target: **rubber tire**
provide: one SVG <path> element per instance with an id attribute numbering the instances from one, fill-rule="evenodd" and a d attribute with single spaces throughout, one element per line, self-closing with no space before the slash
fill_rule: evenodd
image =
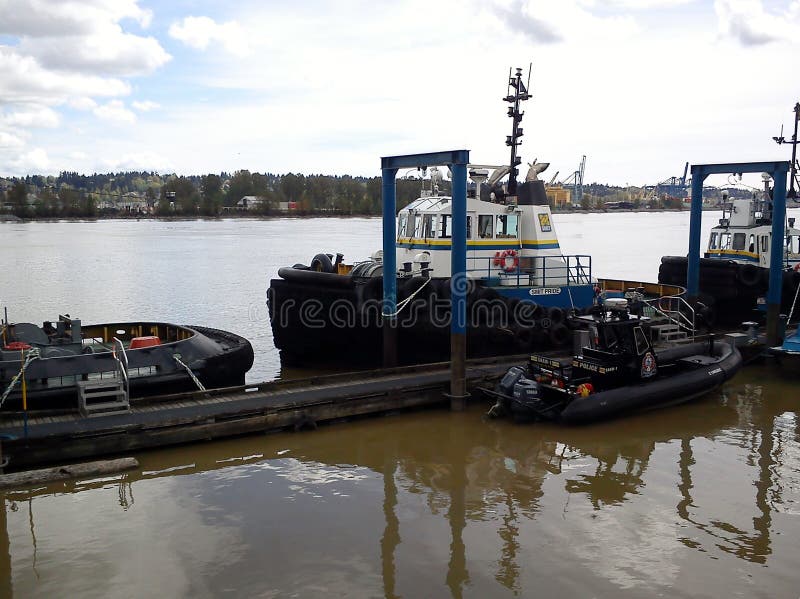
<path id="1" fill-rule="evenodd" d="M 534 339 L 534 331 L 530 328 L 521 327 L 517 328 L 515 327 L 514 331 L 515 337 L 515 343 L 520 352 L 525 352 L 530 350 Z"/>
<path id="2" fill-rule="evenodd" d="M 564 310 L 558 307 L 553 307 L 548 309 L 548 317 L 553 325 L 558 325 L 563 324 L 565 318 Z"/>
<path id="3" fill-rule="evenodd" d="M 333 273 L 335 272 L 331 258 L 327 254 L 321 253 L 314 256 L 309 267 L 313 272 Z"/>
<path id="4" fill-rule="evenodd" d="M 564 347 L 570 342 L 570 330 L 563 324 L 557 324 L 549 328 L 548 337 L 551 343 L 556 347 Z"/>
<path id="5" fill-rule="evenodd" d="M 737 278 L 741 284 L 747 287 L 756 287 L 761 280 L 761 269 L 754 265 L 746 264 L 740 266 L 737 270 Z"/>

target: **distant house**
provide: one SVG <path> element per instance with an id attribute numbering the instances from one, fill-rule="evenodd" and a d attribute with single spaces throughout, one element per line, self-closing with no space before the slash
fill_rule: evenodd
<path id="1" fill-rule="evenodd" d="M 149 207 L 147 200 L 144 196 L 145 195 L 134 192 L 128 192 L 116 203 L 116 207 L 123 212 L 138 213 L 144 213 L 148 211 Z"/>
<path id="2" fill-rule="evenodd" d="M 285 202 L 280 202 L 278 207 L 280 212 L 287 212 L 297 210 L 297 203 L 292 201 L 283 201 Z"/>
<path id="3" fill-rule="evenodd" d="M 236 207 L 239 210 L 246 211 L 255 210 L 259 208 L 266 202 L 266 198 L 259 196 L 244 196 L 237 202 Z"/>

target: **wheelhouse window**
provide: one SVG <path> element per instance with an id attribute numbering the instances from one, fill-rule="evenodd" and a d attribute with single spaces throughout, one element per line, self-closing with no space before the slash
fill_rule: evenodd
<path id="1" fill-rule="evenodd" d="M 451 238 L 451 215 L 443 214 L 440 218 L 440 224 L 438 238 Z"/>
<path id="2" fill-rule="evenodd" d="M 796 235 L 787 236 L 787 248 L 788 252 L 792 254 L 796 254 L 800 253 L 800 236 Z"/>
<path id="3" fill-rule="evenodd" d="M 745 233 L 735 233 L 733 236 L 732 250 L 745 250 L 745 241 L 746 237 Z"/>
<path id="4" fill-rule="evenodd" d="M 434 226 L 433 215 L 427 214 L 422 216 L 422 238 L 432 238 L 434 235 Z"/>
<path id="5" fill-rule="evenodd" d="M 755 236 L 754 234 L 750 234 L 748 244 L 748 252 L 753 253 L 757 252 L 757 247 L 755 241 Z"/>
<path id="6" fill-rule="evenodd" d="M 397 230 L 398 237 L 402 237 L 406 236 L 407 223 L 408 219 L 408 212 L 401 212 L 398 219 Z"/>
<path id="7" fill-rule="evenodd" d="M 761 237 L 761 252 L 763 253 L 767 253 L 769 248 L 769 237 L 766 235 L 762 236 Z"/>
<path id="8" fill-rule="evenodd" d="M 507 215 L 497 215 L 496 232 L 496 238 L 517 238 L 517 232 L 518 218 L 516 214 L 509 214 Z"/>
<path id="9" fill-rule="evenodd" d="M 471 216 L 467 216 L 467 223 L 466 238 L 471 240 L 472 236 L 472 218 Z"/>
<path id="10" fill-rule="evenodd" d="M 725 250 L 730 248 L 731 234 L 729 233 L 721 233 L 720 238 L 719 249 Z"/>
<path id="11" fill-rule="evenodd" d="M 709 246 L 709 250 L 713 250 L 717 249 L 717 245 L 718 235 L 716 232 L 712 232 L 710 237 Z"/>
<path id="12" fill-rule="evenodd" d="M 407 224 L 405 232 L 405 236 L 411 238 L 416 237 L 416 229 L 418 226 L 419 220 L 414 212 L 409 212 Z"/>
<path id="13" fill-rule="evenodd" d="M 489 239 L 493 238 L 493 215 L 479 215 L 478 220 L 478 234 L 479 238 L 484 239 Z"/>

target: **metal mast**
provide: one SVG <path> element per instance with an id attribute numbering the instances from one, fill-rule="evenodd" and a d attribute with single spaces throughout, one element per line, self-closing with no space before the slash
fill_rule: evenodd
<path id="1" fill-rule="evenodd" d="M 796 155 L 797 155 L 798 135 L 798 123 L 800 123 L 800 101 L 794 105 L 795 118 L 794 129 L 794 133 L 791 140 L 786 140 L 782 134 L 778 137 L 773 137 L 774 141 L 779 144 L 792 144 L 792 149 L 791 170 L 789 175 L 790 181 L 789 190 L 786 197 L 796 199 L 799 191 L 795 189 L 796 182 L 800 187 L 800 182 L 797 181 L 797 177 L 798 165 Z"/>
<path id="2" fill-rule="evenodd" d="M 524 133 L 520 125 L 524 112 L 520 112 L 520 103 L 530 98 L 526 85 L 522 81 L 522 68 L 516 68 L 516 74 L 512 76 L 509 70 L 508 94 L 503 100 L 513 105 L 508 108 L 508 116 L 512 118 L 512 134 L 506 138 L 506 145 L 511 147 L 510 169 L 507 193 L 511 196 L 517 196 L 517 184 L 518 166 L 521 162 L 521 158 L 517 156 L 517 148 L 521 143 L 520 139 Z M 530 82 L 530 69 L 529 67 L 528 86 Z"/>

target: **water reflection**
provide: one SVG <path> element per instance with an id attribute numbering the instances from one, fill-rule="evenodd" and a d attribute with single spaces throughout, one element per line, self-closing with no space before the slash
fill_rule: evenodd
<path id="1" fill-rule="evenodd" d="M 506 594 L 608 595 L 627 590 L 636 595 L 692 594 L 688 581 L 700 582 L 714 596 L 758 581 L 762 593 L 780 596 L 792 588 L 800 530 L 796 516 L 800 486 L 800 439 L 793 396 L 777 386 L 764 387 L 759 369 L 739 377 L 717 397 L 665 411 L 591 427 L 522 426 L 482 419 L 478 408 L 463 414 L 432 412 L 340 425 L 306 434 L 257 437 L 141 455 L 143 470 L 121 476 L 10 493 L 3 496 L 0 525 L 0 595 L 45 593 L 57 588 L 73 593 L 84 588 L 68 575 L 76 560 L 61 565 L 58 550 L 84 544 L 83 559 L 99 559 L 125 590 L 141 584 L 108 564 L 132 559 L 126 539 L 149 542 L 152 588 L 158 589 L 170 575 L 169 595 L 215 595 L 234 588 L 247 594 L 314 593 L 402 596 L 449 594 L 453 597 Z M 96 568 L 82 570 L 88 578 L 102 576 Z M 74 528 L 58 520 L 72 517 L 80 521 Z M 769 577 L 749 566 L 770 566 Z"/>

